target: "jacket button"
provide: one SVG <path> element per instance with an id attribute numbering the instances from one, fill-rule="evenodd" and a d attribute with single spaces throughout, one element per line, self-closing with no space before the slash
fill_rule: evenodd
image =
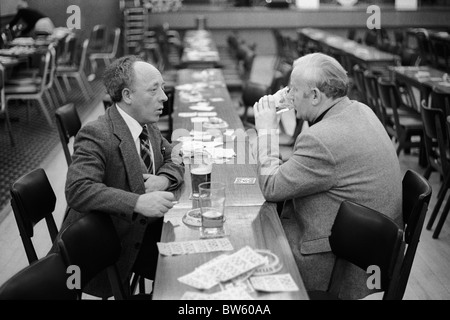
<path id="1" fill-rule="evenodd" d="M 143 225 L 144 225 L 148 222 L 147 221 L 145 218 L 141 218 L 143 219 L 140 219 L 140 223 Z"/>
<path id="2" fill-rule="evenodd" d="M 136 248 L 134 249 L 139 249 L 140 247 L 140 243 L 135 243 L 134 247 Z"/>

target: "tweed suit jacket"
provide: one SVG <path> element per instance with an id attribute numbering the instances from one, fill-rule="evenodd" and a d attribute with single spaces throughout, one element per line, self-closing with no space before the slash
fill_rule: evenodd
<path id="1" fill-rule="evenodd" d="M 127 281 L 136 258 L 148 224 L 158 219 L 135 214 L 134 210 L 138 197 L 146 192 L 142 173 L 147 173 L 145 165 L 137 152 L 132 136 L 125 122 L 114 104 L 98 119 L 83 126 L 77 135 L 74 146 L 73 161 L 68 171 L 65 191 L 68 205 L 71 209 L 61 229 L 62 230 L 75 220 L 89 212 L 103 212 L 111 216 L 122 243 L 122 251 L 118 263 L 118 267 L 123 283 Z M 156 175 L 166 175 L 172 183 L 169 190 L 174 190 L 180 186 L 183 181 L 184 166 L 179 158 L 172 161 L 172 146 L 167 140 L 163 138 L 155 125 L 148 124 L 149 137 L 154 153 L 154 164 Z M 103 297 L 112 295 L 105 271 L 89 284 L 85 291 L 90 294 Z"/>
<path id="2" fill-rule="evenodd" d="M 292 156 L 286 163 L 281 163 L 277 144 L 270 146 L 262 141 L 267 139 L 266 135 L 258 137 L 258 145 L 253 144 L 253 150 L 258 153 L 259 184 L 267 201 L 285 201 L 282 214 L 282 223 L 307 290 L 327 290 L 334 260 L 328 240 L 332 226 L 342 200 L 351 200 L 379 211 L 394 219 L 403 228 L 401 205 L 402 201 L 401 173 L 398 159 L 393 145 L 383 126 L 371 109 L 365 105 L 345 97 L 327 112 L 322 120 L 303 131 L 296 139 Z M 345 286 L 341 293 L 342 298 L 361 298 L 375 291 L 367 290 L 366 281 L 369 275 L 349 263 L 346 271 Z"/>

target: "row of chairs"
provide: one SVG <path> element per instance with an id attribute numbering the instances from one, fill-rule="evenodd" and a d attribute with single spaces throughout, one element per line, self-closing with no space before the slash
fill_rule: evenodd
<path id="1" fill-rule="evenodd" d="M 0 288 L 0 299 L 13 299 L 17 300 L 36 299 L 80 299 L 83 288 L 96 275 L 106 269 L 109 277 L 115 299 L 148 298 L 142 295 L 132 296 L 129 287 L 124 288 L 117 273 L 116 262 L 120 254 L 121 247 L 120 242 L 111 220 L 107 214 L 97 213 L 88 214 L 58 234 L 52 215 L 56 199 L 44 170 L 39 168 L 32 171 L 15 182 L 11 189 L 12 200 L 15 215 L 30 264 L 4 283 Z M 341 281 L 339 275 L 342 261 L 348 261 L 365 270 L 372 265 L 380 266 L 381 273 L 381 290 L 384 291 L 383 299 L 402 300 L 407 285 L 432 190 L 428 182 L 416 172 L 408 170 L 403 179 L 403 216 L 405 227 L 399 226 L 392 220 L 379 212 L 352 202 L 344 201 L 341 205 L 333 225 L 329 239 L 332 250 L 337 258 L 330 287 L 326 292 L 309 292 L 310 299 L 337 299 Z M 32 246 L 31 240 L 34 224 L 45 218 L 47 222 L 52 241 L 58 245 L 60 253 L 50 253 L 38 259 Z M 68 275 L 67 268 L 72 265 L 77 265 L 83 273 L 80 290 L 69 290 L 67 284 Z M 31 250 L 35 255 L 28 255 Z"/>
<path id="2" fill-rule="evenodd" d="M 397 84 L 370 70 L 362 70 L 357 65 L 354 69 L 355 82 L 360 92 L 365 92 L 367 103 L 379 117 L 389 135 L 397 141 L 397 153 L 408 151 L 412 148 L 419 148 L 419 162 L 427 167 L 423 175 L 428 180 L 432 172 L 437 172 L 441 177 L 441 186 L 437 196 L 438 200 L 434 208 L 426 229 L 431 229 L 445 199 L 446 191 L 450 187 L 449 168 L 450 160 L 448 156 L 450 148 L 449 128 L 446 120 L 450 113 L 450 95 L 433 88 L 428 100 L 421 100 L 420 112 L 415 111 L 408 99 L 401 97 L 403 91 Z M 440 219 L 433 233 L 433 238 L 438 238 L 450 209 L 450 201 L 444 208 Z"/>

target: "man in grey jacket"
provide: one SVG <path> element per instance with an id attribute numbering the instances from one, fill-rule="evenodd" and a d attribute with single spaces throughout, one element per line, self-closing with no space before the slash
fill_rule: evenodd
<path id="1" fill-rule="evenodd" d="M 295 60 L 286 99 L 294 106 L 298 118 L 308 121 L 309 127 L 297 137 L 292 157 L 283 164 L 279 159 L 278 143 L 267 143 L 267 141 L 276 141 L 276 131 L 278 123 L 273 96 L 264 96 L 254 107 L 256 128 L 258 132 L 257 140 L 252 142 L 253 152 L 258 155 L 259 181 L 262 192 L 267 200 L 276 202 L 285 201 L 281 217 L 284 228 L 307 290 L 327 290 L 334 259 L 328 240 L 335 217 L 343 200 L 351 200 L 379 211 L 395 220 L 399 226 L 403 226 L 401 207 L 402 200 L 401 173 L 398 159 L 393 144 L 380 121 L 369 107 L 347 97 L 348 79 L 346 72 L 340 64 L 333 58 L 320 53 L 313 53 Z M 370 275 L 352 265 L 348 265 L 341 298 L 361 298 L 374 292 L 366 287 L 366 280 Z"/>
<path id="2" fill-rule="evenodd" d="M 154 279 L 158 254 L 156 243 L 160 238 L 164 214 L 173 206 L 174 194 L 170 192 L 178 188 L 184 180 L 184 166 L 181 159 L 172 158 L 172 146 L 161 134 L 156 126 L 163 109 L 163 104 L 167 99 L 164 89 L 164 82 L 160 73 L 155 67 L 132 56 L 125 56 L 113 62 L 105 71 L 104 80 L 107 91 L 115 104 L 108 108 L 104 115 L 82 127 L 75 140 L 73 159 L 68 171 L 65 191 L 68 204 L 71 209 L 61 229 L 83 215 L 90 212 L 99 212 L 110 215 L 121 239 L 122 251 L 118 263 L 119 272 L 125 286 L 133 272 L 149 279 Z M 105 272 L 91 282 L 84 292 L 101 297 L 110 297 L 111 292 Z M 145 139 L 141 138 L 143 131 L 147 131 Z"/>

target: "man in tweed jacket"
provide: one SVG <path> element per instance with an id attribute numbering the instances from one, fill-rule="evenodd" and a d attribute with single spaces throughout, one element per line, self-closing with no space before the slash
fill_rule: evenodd
<path id="1" fill-rule="evenodd" d="M 380 121 L 369 107 L 356 101 L 352 101 L 347 97 L 348 79 L 346 72 L 334 58 L 318 53 L 302 56 L 295 61 L 286 98 L 294 107 L 298 118 L 308 121 L 310 126 L 297 137 L 292 156 L 287 162 L 283 163 L 279 160 L 279 149 L 277 144 L 266 143 L 270 138 L 274 142 L 278 123 L 273 96 L 264 96 L 255 106 L 255 117 L 258 134 L 257 140 L 252 143 L 253 152 L 258 155 L 259 181 L 262 192 L 267 200 L 277 202 L 284 201 L 282 222 L 307 290 L 327 290 L 334 259 L 328 240 L 335 217 L 343 200 L 351 200 L 379 211 L 390 217 L 403 227 L 401 207 L 402 200 L 401 173 L 398 159 L 393 144 Z M 352 265 L 348 265 L 344 282 L 345 286 L 340 294 L 341 298 L 361 298 L 373 292 L 367 288 L 366 281 L 370 275 Z"/>
<path id="2" fill-rule="evenodd" d="M 122 252 L 118 262 L 118 267 L 124 286 L 133 272 L 145 277 L 153 279 L 156 266 L 158 251 L 155 243 L 160 240 L 163 216 L 173 206 L 174 194 L 168 191 L 178 188 L 183 181 L 184 167 L 180 159 L 172 159 L 172 146 L 161 134 L 155 124 L 159 119 L 167 97 L 164 92 L 164 84 L 161 74 L 155 67 L 132 56 L 128 56 L 115 60 L 105 71 L 104 82 L 114 104 L 108 108 L 104 115 L 82 127 L 75 140 L 73 161 L 68 171 L 66 185 L 66 196 L 68 204 L 71 209 L 61 229 L 84 214 L 91 212 L 101 212 L 111 216 L 122 243 Z M 89 284 L 85 291 L 92 295 L 107 297 L 112 295 L 105 271 Z M 149 173 L 140 155 L 140 134 L 145 123 L 148 128 L 153 167 Z"/>

